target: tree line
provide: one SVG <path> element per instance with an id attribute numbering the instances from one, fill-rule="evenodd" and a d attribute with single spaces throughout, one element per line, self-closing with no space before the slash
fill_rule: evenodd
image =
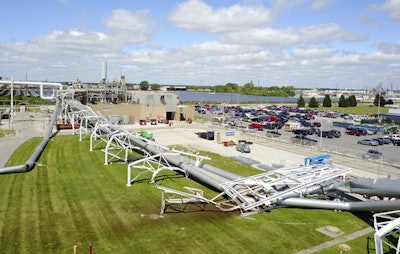
<path id="1" fill-rule="evenodd" d="M 343 95 L 341 95 L 338 101 L 338 106 L 341 107 L 356 107 L 357 105 L 357 101 L 355 96 L 353 95 L 346 97 Z M 380 106 L 383 107 L 386 105 L 390 105 L 394 102 L 390 99 L 386 100 L 382 95 L 376 94 L 373 104 L 376 106 Z M 322 102 L 322 106 L 325 107 L 332 107 L 332 100 L 329 94 L 326 94 Z M 316 99 L 317 98 L 313 97 L 309 99 L 308 107 L 311 108 L 318 108 L 320 104 Z M 302 95 L 301 94 L 297 102 L 298 107 L 305 107 L 306 105 L 305 101 Z"/>
<path id="2" fill-rule="evenodd" d="M 294 86 L 284 86 L 278 87 L 280 86 L 263 87 L 255 86 L 252 82 L 244 84 L 242 87 L 235 83 L 228 83 L 224 85 L 208 86 L 188 86 L 188 89 L 193 90 L 202 90 L 207 89 L 213 92 L 220 93 L 237 93 L 245 95 L 262 96 L 274 96 L 287 97 L 291 97 L 295 96 L 295 92 L 296 90 Z M 157 84 L 151 84 L 147 81 L 140 81 L 139 86 L 140 90 L 151 90 L 155 91 L 160 89 L 161 85 Z M 175 86 L 169 86 L 173 88 Z"/>
<path id="3" fill-rule="evenodd" d="M 353 95 L 346 97 L 343 95 L 341 95 L 338 102 L 338 106 L 341 107 L 353 107 L 357 106 L 357 101 L 355 96 Z M 329 94 L 326 94 L 322 102 L 322 106 L 324 107 L 328 107 L 328 108 L 332 107 L 332 100 Z M 318 108 L 320 104 L 316 99 L 315 97 L 311 97 L 309 101 L 308 107 L 313 108 Z M 301 94 L 297 102 L 299 108 L 300 107 L 305 107 L 306 104 L 304 99 L 302 95 Z"/>

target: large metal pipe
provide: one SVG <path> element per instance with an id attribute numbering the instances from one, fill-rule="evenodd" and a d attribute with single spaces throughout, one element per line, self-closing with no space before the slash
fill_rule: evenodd
<path id="1" fill-rule="evenodd" d="M 400 209 L 400 200 L 390 200 L 374 201 L 364 202 L 360 201 L 352 202 L 348 202 L 336 200 L 325 200 L 306 198 L 289 198 L 285 199 L 276 201 L 276 205 L 281 206 L 295 207 L 304 208 L 310 208 L 329 209 L 333 210 L 354 211 L 371 211 L 378 212 L 395 210 Z"/>
<path id="2" fill-rule="evenodd" d="M 342 192 L 363 194 L 364 195 L 377 196 L 397 198 L 400 198 L 400 181 L 396 180 L 388 179 L 355 179 L 357 178 L 352 179 L 348 178 L 343 181 L 339 181 L 334 183 L 333 188 L 337 190 Z"/>
<path id="3" fill-rule="evenodd" d="M 211 172 L 225 178 L 230 180 L 231 181 L 236 180 L 242 177 L 242 176 L 226 171 L 208 164 L 202 164 L 199 166 L 209 172 Z"/>
<path id="4" fill-rule="evenodd" d="M 3 168 L 0 168 L 0 174 L 22 173 L 25 173 L 30 171 L 33 170 L 36 163 L 47 144 L 51 138 L 52 134 L 52 130 L 56 123 L 57 118 L 57 114 L 60 107 L 60 101 L 57 97 L 56 100 L 56 104 L 55 109 L 51 118 L 51 121 L 48 129 L 42 141 L 36 149 L 32 155 L 25 164 L 14 166 L 7 167 Z"/>
<path id="5" fill-rule="evenodd" d="M 0 80 L 0 84 L 21 85 L 36 85 L 40 87 L 40 97 L 43 99 L 53 99 L 55 98 L 54 94 L 51 96 L 44 96 L 44 86 L 47 86 L 56 87 L 60 90 L 62 90 L 62 85 L 61 83 L 53 82 L 43 82 L 25 81 L 18 81 L 10 80 L 12 81 L 4 80 Z"/>

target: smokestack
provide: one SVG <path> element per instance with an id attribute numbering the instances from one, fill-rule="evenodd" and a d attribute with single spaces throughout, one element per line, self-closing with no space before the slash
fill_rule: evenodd
<path id="1" fill-rule="evenodd" d="M 107 64 L 108 63 L 104 62 L 102 64 L 102 81 L 105 82 L 106 82 L 107 78 Z"/>

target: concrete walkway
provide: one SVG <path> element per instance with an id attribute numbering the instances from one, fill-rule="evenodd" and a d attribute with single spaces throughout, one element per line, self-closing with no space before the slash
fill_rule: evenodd
<path id="1" fill-rule="evenodd" d="M 314 253 L 333 246 L 335 245 L 339 245 L 341 243 L 355 239 L 375 231 L 374 230 L 374 228 L 370 227 L 369 227 L 362 230 L 343 236 L 337 238 L 333 240 L 325 242 L 319 245 L 314 246 L 308 249 L 306 249 L 296 253 L 297 254 L 309 254 Z"/>
<path id="2" fill-rule="evenodd" d="M 49 115 L 44 115 L 41 113 L 15 112 L 15 117 L 13 123 L 9 123 L 9 120 L 2 119 L 0 129 L 4 130 L 15 129 L 15 134 L 10 135 L 0 138 L 0 167 L 4 167 L 8 161 L 10 157 L 15 151 L 21 145 L 33 137 L 43 137 L 48 128 L 49 120 Z"/>

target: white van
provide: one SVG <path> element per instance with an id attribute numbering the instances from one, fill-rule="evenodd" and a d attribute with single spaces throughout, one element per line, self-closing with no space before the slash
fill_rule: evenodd
<path id="1" fill-rule="evenodd" d="M 390 134 L 390 139 L 395 140 L 400 140 L 400 135 L 398 134 L 392 134 L 391 136 Z"/>

